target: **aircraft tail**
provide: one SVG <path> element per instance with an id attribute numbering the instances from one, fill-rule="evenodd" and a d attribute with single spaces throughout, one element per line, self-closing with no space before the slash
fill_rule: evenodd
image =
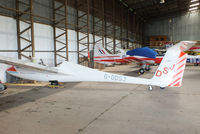
<path id="1" fill-rule="evenodd" d="M 106 56 L 111 55 L 100 45 L 96 44 L 94 50 L 94 57 L 101 56 Z"/>
<path id="2" fill-rule="evenodd" d="M 167 87 L 165 86 L 174 87 L 180 87 L 182 83 L 183 76 L 186 63 L 187 55 L 187 54 L 183 52 L 193 46 L 196 42 L 192 41 L 183 41 L 169 48 L 164 57 L 162 61 L 154 75 L 152 79 L 155 84 L 156 82 L 157 86 L 159 82 L 160 87 Z"/>
<path id="3" fill-rule="evenodd" d="M 110 54 L 102 47 L 102 45 L 97 44 L 96 46 L 95 44 L 94 53 L 94 61 L 99 63 L 107 65 L 111 65 L 115 63 L 115 58 L 119 57 L 121 56 Z"/>

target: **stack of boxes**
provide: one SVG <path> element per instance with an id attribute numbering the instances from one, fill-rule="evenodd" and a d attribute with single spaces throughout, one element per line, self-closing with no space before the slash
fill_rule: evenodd
<path id="1" fill-rule="evenodd" d="M 164 46 L 167 42 L 167 36 L 150 36 L 150 47 L 160 47 Z"/>

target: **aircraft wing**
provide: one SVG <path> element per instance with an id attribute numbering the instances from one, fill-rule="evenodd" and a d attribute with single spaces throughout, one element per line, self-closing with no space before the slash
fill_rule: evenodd
<path id="1" fill-rule="evenodd" d="M 51 67 L 45 66 L 30 62 L 26 62 L 24 61 L 11 58 L 2 56 L 0 56 L 0 63 L 2 63 L 15 66 L 18 67 L 20 67 L 28 69 L 32 69 L 40 71 L 44 71 L 52 73 L 58 73 L 58 69 Z"/>

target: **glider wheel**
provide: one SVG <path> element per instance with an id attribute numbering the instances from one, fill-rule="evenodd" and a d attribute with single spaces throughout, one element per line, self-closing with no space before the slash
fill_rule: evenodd
<path id="1" fill-rule="evenodd" d="M 145 71 L 142 67 L 139 71 L 140 74 L 144 74 Z"/>
<path id="2" fill-rule="evenodd" d="M 149 85 L 148 88 L 149 91 L 152 91 L 153 89 L 151 85 Z"/>
<path id="3" fill-rule="evenodd" d="M 7 89 L 7 86 L 2 84 L 0 84 L 0 91 L 3 91 Z"/>
<path id="4" fill-rule="evenodd" d="M 50 88 L 64 88 L 64 86 L 59 84 L 58 81 L 50 81 L 50 85 L 47 86 Z"/>
<path id="5" fill-rule="evenodd" d="M 4 84 L 4 90 L 8 89 L 7 88 L 6 84 L 5 86 Z"/>
<path id="6" fill-rule="evenodd" d="M 162 88 L 162 90 L 166 88 L 164 87 L 160 87 L 161 90 Z"/>
<path id="7" fill-rule="evenodd" d="M 150 69 L 150 65 L 146 65 L 145 70 L 145 71 L 149 71 Z"/>

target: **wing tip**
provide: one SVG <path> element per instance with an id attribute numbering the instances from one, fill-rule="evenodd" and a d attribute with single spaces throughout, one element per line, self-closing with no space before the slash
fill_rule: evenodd
<path id="1" fill-rule="evenodd" d="M 14 66 L 11 67 L 6 70 L 9 72 L 17 72 L 17 71 Z"/>

